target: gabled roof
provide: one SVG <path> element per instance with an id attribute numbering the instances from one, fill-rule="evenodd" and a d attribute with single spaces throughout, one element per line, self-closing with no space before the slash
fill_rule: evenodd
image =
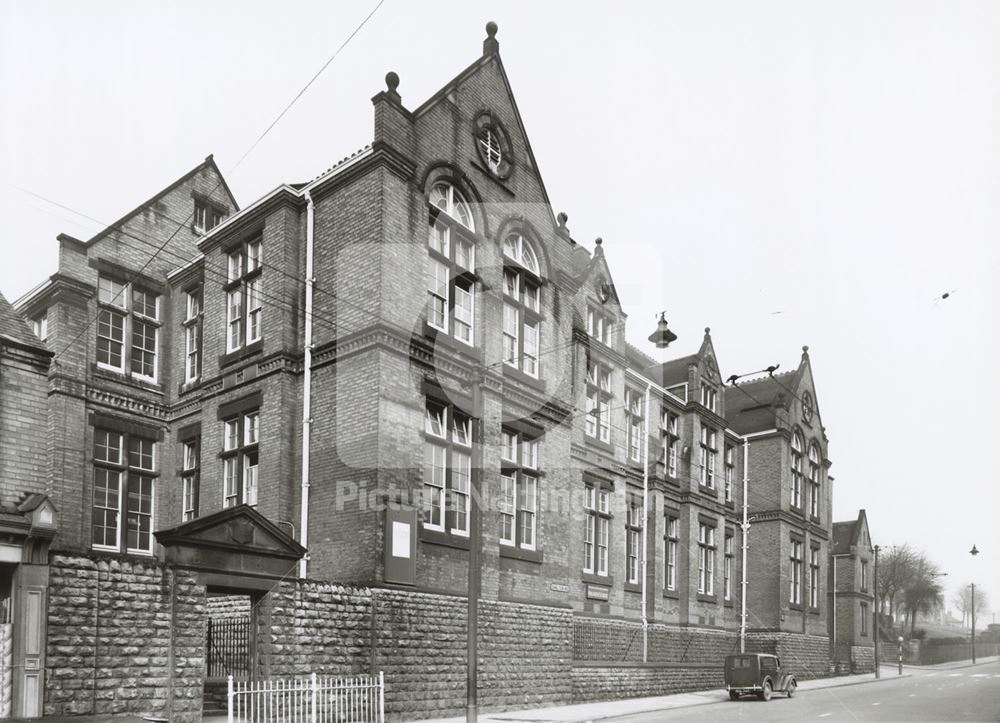
<path id="1" fill-rule="evenodd" d="M 691 364 L 697 364 L 699 359 L 698 354 L 692 354 L 687 356 L 665 362 L 661 366 L 661 385 L 665 387 L 673 386 L 677 384 L 688 382 L 688 369 Z"/>
<path id="2" fill-rule="evenodd" d="M 223 175 L 214 160 L 213 156 L 209 155 L 204 161 L 185 174 L 168 186 L 160 191 L 125 214 L 120 218 L 100 231 L 85 242 L 88 247 L 110 232 L 115 230 L 128 220 L 148 207 L 152 207 L 155 202 L 171 192 L 180 185 L 186 182 L 204 168 L 209 167 L 214 170 L 220 180 L 220 186 L 225 191 L 233 205 L 233 213 L 239 211 L 239 206 Z"/>
<path id="3" fill-rule="evenodd" d="M 511 103 L 517 125 L 524 139 L 526 151 L 539 182 L 539 186 L 546 206 L 549 210 L 554 228 L 556 222 L 541 172 L 532 149 L 529 136 L 527 132 L 513 92 L 499 53 L 499 44 L 495 37 L 497 29 L 495 23 L 488 23 L 487 28 L 488 37 L 484 44 L 483 54 L 412 112 L 414 117 L 419 116 L 446 97 L 448 93 L 482 67 L 491 62 L 496 63 Z"/>
<path id="4" fill-rule="evenodd" d="M 834 522 L 833 527 L 833 554 L 846 554 L 850 552 L 851 546 L 858 545 L 861 532 L 867 525 L 866 513 L 864 509 L 860 509 L 858 519 L 850 521 Z"/>
<path id="5" fill-rule="evenodd" d="M 2 294 L 0 294 L 0 337 L 13 341 L 20 345 L 47 352 L 47 347 L 29 328 L 25 319 L 19 314 Z"/>
<path id="6" fill-rule="evenodd" d="M 795 390 L 797 371 L 743 381 L 739 381 L 736 386 L 726 386 L 725 391 L 725 407 L 728 420 L 734 430 L 741 434 L 748 434 L 776 428 L 776 407 L 786 405 L 791 401 L 793 393 L 788 390 Z"/>

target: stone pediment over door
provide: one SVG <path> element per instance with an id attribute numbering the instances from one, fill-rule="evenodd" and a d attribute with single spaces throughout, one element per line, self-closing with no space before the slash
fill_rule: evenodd
<path id="1" fill-rule="evenodd" d="M 306 552 L 305 548 L 254 509 L 246 505 L 241 505 L 191 521 L 170 529 L 155 531 L 154 536 L 165 549 L 165 563 L 197 571 L 205 584 L 234 587 L 259 587 L 261 583 L 288 576 Z"/>

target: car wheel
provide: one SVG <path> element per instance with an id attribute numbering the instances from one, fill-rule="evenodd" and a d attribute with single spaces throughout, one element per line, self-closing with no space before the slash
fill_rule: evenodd
<path id="1" fill-rule="evenodd" d="M 787 698 L 791 698 L 795 695 L 797 685 L 794 679 L 789 681 L 787 691 Z"/>
<path id="2" fill-rule="evenodd" d="M 770 680 L 765 680 L 763 684 L 762 689 L 759 695 L 760 700 L 765 701 L 770 701 L 772 694 L 772 686 Z"/>
<path id="3" fill-rule="evenodd" d="M 740 696 L 740 693 L 734 690 L 730 690 L 729 693 L 730 700 L 735 701 L 739 700 Z"/>

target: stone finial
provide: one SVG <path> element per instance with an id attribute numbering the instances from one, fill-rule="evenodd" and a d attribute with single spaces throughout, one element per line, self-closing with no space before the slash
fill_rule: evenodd
<path id="1" fill-rule="evenodd" d="M 398 74 L 393 71 L 389 71 L 385 77 L 385 81 L 387 88 L 387 94 L 394 100 L 398 102 L 400 100 L 400 96 L 397 90 L 400 82 Z"/>
<path id="2" fill-rule="evenodd" d="M 568 215 L 564 212 L 560 212 L 557 216 L 557 222 L 560 229 L 565 229 L 568 219 Z"/>
<path id="3" fill-rule="evenodd" d="M 808 345 L 805 345 L 802 347 L 802 351 L 804 355 L 808 354 L 809 349 Z"/>
<path id="4" fill-rule="evenodd" d="M 602 248 L 603 240 L 601 237 L 595 238 L 595 248 L 594 252 L 595 256 L 599 256 L 604 254 L 603 247 Z"/>
<path id="5" fill-rule="evenodd" d="M 486 26 L 487 37 L 483 43 L 483 55 L 495 54 L 499 52 L 499 44 L 496 38 L 498 27 L 496 23 L 492 21 L 489 21 Z"/>
<path id="6" fill-rule="evenodd" d="M 704 331 L 706 336 L 709 336 L 711 331 L 710 327 L 705 327 Z"/>

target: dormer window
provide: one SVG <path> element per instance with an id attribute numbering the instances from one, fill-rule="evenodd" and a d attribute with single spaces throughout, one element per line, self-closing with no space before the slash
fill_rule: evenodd
<path id="1" fill-rule="evenodd" d="M 715 388 L 710 385 L 704 378 L 701 385 L 701 404 L 707 409 L 712 412 L 717 412 L 717 392 Z"/>
<path id="2" fill-rule="evenodd" d="M 610 336 L 611 319 L 601 312 L 589 307 L 587 311 L 587 332 L 590 337 L 604 344 L 609 344 Z"/>
<path id="3" fill-rule="evenodd" d="M 195 232 L 200 234 L 205 233 L 221 223 L 224 219 L 226 214 L 214 206 L 204 201 L 196 199 L 194 205 L 193 224 L 193 228 Z"/>

